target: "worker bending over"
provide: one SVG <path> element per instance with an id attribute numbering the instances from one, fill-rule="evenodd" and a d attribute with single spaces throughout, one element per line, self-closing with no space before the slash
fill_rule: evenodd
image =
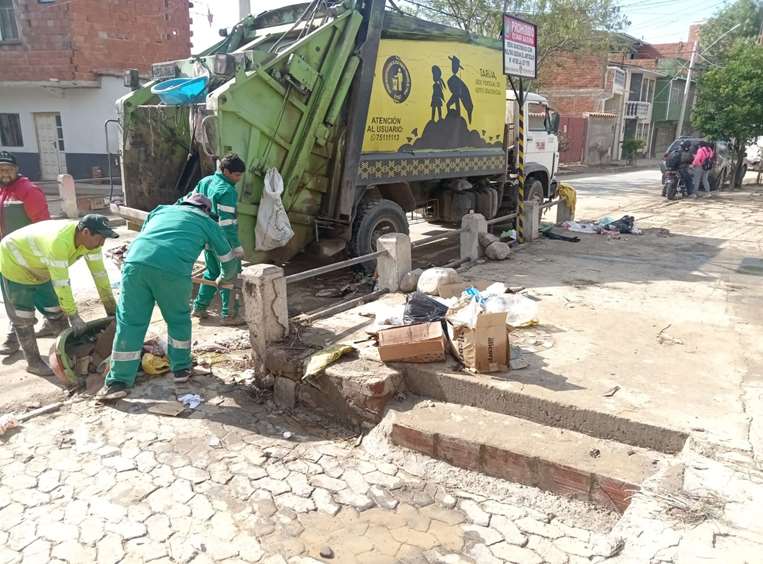
<path id="1" fill-rule="evenodd" d="M 20 174 L 16 157 L 12 153 L 5 151 L 0 151 L 0 240 L 14 231 L 29 224 L 50 219 L 50 216 L 45 196 L 41 189 L 26 177 Z M 45 318 L 45 325 L 36 336 L 46 336 L 55 335 L 62 330 L 62 326 L 57 328 L 49 322 L 48 317 L 52 315 L 65 321 L 60 308 L 57 304 L 48 311 L 39 307 Z M 18 338 L 11 322 L 0 346 L 0 355 L 11 355 L 16 353 L 20 347 Z"/>
<path id="2" fill-rule="evenodd" d="M 0 280 L 7 314 L 14 327 L 26 359 L 28 372 L 39 375 L 51 375 L 52 371 L 41 359 L 34 333 L 35 317 L 35 304 L 51 314 L 47 317 L 58 324 L 66 314 L 75 334 L 81 333 L 86 326 L 79 314 L 73 297 L 68 268 L 81 257 L 85 258 L 107 315 L 114 315 L 116 307 L 107 272 L 103 263 L 101 250 L 106 237 L 115 238 L 119 236 L 111 228 L 107 217 L 96 214 L 88 214 L 78 222 L 63 220 L 52 220 L 35 223 L 14 231 L 0 241 Z M 54 313 L 59 306 L 61 313 Z"/>
<path id="3" fill-rule="evenodd" d="M 237 260 L 237 272 L 240 272 L 240 260 L 245 255 L 238 236 L 237 213 L 238 196 L 235 183 L 239 182 L 246 167 L 244 161 L 236 154 L 228 154 L 221 159 L 219 171 L 202 179 L 193 191 L 208 198 L 211 203 L 211 212 L 218 217 L 218 224 L 222 229 L 230 245 Z M 238 315 L 240 304 L 236 303 L 231 304 L 231 289 L 220 289 L 222 325 L 233 325 L 239 323 Z M 202 318 L 207 318 L 207 310 L 218 289 L 213 286 L 202 285 L 194 302 L 193 315 Z M 206 268 L 203 277 L 211 282 L 218 279 L 221 273 L 221 267 L 217 255 L 208 250 L 204 252 Z"/>
<path id="4" fill-rule="evenodd" d="M 159 307 L 168 329 L 168 354 L 170 366 L 176 382 L 187 382 L 191 373 L 191 331 L 190 302 L 192 290 L 191 276 L 194 263 L 203 249 L 209 247 L 221 264 L 222 275 L 219 284 L 232 280 L 238 274 L 238 263 L 221 228 L 211 216 L 211 201 L 200 194 L 192 193 L 178 204 L 157 207 L 148 216 L 139 235 L 130 246 L 122 270 L 121 292 L 117 310 L 117 324 L 111 359 L 112 365 L 104 386 L 98 395 L 99 401 L 111 401 L 127 396 L 129 388 L 133 388 L 144 340 L 155 304 Z"/>

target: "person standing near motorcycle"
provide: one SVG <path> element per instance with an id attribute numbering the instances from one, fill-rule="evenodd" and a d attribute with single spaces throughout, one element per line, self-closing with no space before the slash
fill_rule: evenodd
<path id="1" fill-rule="evenodd" d="M 690 140 L 686 139 L 681 142 L 680 149 L 681 149 L 680 162 L 678 169 L 679 174 L 686 188 L 687 196 L 688 197 L 696 198 L 695 189 L 692 176 L 691 169 L 694 158 L 694 154 L 692 150 L 692 144 Z"/>
<path id="2" fill-rule="evenodd" d="M 699 147 L 692 162 L 693 172 L 693 183 L 697 190 L 701 188 L 707 198 L 710 195 L 709 171 L 713 169 L 713 163 L 714 153 L 710 144 L 704 141 L 699 141 Z"/>

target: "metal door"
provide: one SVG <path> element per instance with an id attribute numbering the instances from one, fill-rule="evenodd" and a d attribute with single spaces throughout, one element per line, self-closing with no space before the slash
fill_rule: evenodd
<path id="1" fill-rule="evenodd" d="M 585 118 L 579 117 L 561 116 L 560 120 L 559 135 L 559 144 L 560 162 L 565 163 L 582 162 L 584 159 L 584 152 L 586 140 L 586 122 Z"/>
<path id="2" fill-rule="evenodd" d="M 43 113 L 33 113 L 40 157 L 40 166 L 42 179 L 53 180 L 59 175 L 67 172 L 61 115 L 56 112 L 47 112 Z"/>

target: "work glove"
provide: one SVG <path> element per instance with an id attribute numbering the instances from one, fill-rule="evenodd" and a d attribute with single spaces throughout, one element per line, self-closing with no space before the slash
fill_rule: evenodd
<path id="1" fill-rule="evenodd" d="M 69 320 L 72 329 L 72 333 L 76 336 L 80 335 L 84 332 L 86 328 L 86 324 L 79 315 L 76 313 L 69 316 Z"/>
<path id="2" fill-rule="evenodd" d="M 234 257 L 239 259 L 243 259 L 245 255 L 244 252 L 243 248 L 239 246 L 240 247 L 233 248 L 232 253 Z"/>
<path id="3" fill-rule="evenodd" d="M 114 316 L 116 313 L 116 307 L 117 307 L 115 302 L 110 300 L 108 300 L 103 302 L 104 308 L 107 316 Z"/>

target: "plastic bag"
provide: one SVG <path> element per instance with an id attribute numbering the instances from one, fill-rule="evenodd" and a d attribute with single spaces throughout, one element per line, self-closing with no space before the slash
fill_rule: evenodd
<path id="1" fill-rule="evenodd" d="M 414 292 L 408 297 L 405 309 L 403 320 L 406 325 L 428 322 L 438 321 L 444 319 L 448 311 L 449 307 L 421 292 Z"/>
<path id="2" fill-rule="evenodd" d="M 170 368 L 167 357 L 155 355 L 151 353 L 145 353 L 142 357 L 141 362 L 141 366 L 144 372 L 149 375 L 154 376 L 163 374 L 169 371 Z"/>
<path id="3" fill-rule="evenodd" d="M 283 184 L 283 179 L 276 168 L 271 168 L 266 172 L 263 191 L 260 201 L 255 229 L 256 249 L 262 251 L 266 251 L 281 247 L 287 244 L 294 234 L 281 198 L 284 189 Z"/>
<path id="4" fill-rule="evenodd" d="M 513 328 L 524 327 L 535 325 L 539 323 L 538 307 L 536 302 L 526 297 L 519 294 L 504 294 L 502 295 L 492 295 L 487 298 L 485 305 L 485 309 L 487 313 L 507 312 L 507 318 L 506 323 Z"/>
<path id="5" fill-rule="evenodd" d="M 483 307 L 477 300 L 471 300 L 450 310 L 447 317 L 448 321 L 455 327 L 462 326 L 466 326 L 472 329 L 476 327 L 477 320 L 479 316 L 483 311 Z"/>
<path id="6" fill-rule="evenodd" d="M 345 354 L 355 350 L 352 345 L 344 344 L 338 344 L 326 348 L 314 354 L 309 358 L 302 380 L 307 380 L 316 375 L 320 374 L 329 366 L 341 358 Z"/>
<path id="7" fill-rule="evenodd" d="M 451 268 L 446 268 L 437 267 L 431 268 L 424 271 L 419 278 L 417 285 L 418 291 L 426 294 L 435 295 L 439 295 L 439 290 L 440 286 L 448 284 L 453 284 L 461 282 L 461 278 L 457 271 Z"/>

